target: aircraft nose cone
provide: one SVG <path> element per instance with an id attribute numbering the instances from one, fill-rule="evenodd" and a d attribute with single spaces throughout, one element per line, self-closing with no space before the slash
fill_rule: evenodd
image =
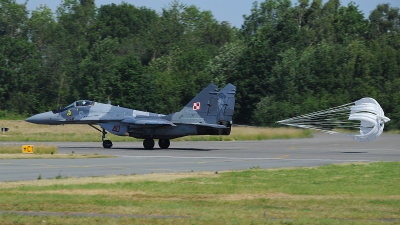
<path id="1" fill-rule="evenodd" d="M 37 124 L 41 122 L 41 121 L 45 119 L 40 115 L 42 114 L 38 114 L 33 116 L 32 116 L 26 119 L 25 121 L 28 122 Z"/>
<path id="2" fill-rule="evenodd" d="M 30 117 L 25 120 L 27 122 L 33 123 L 36 124 L 52 124 L 52 117 L 55 115 L 51 112 L 44 112 L 46 113 L 41 113 Z"/>
<path id="3" fill-rule="evenodd" d="M 35 122 L 35 118 L 34 117 L 36 116 L 32 116 L 24 120 L 27 122 L 33 123 L 34 120 Z"/>

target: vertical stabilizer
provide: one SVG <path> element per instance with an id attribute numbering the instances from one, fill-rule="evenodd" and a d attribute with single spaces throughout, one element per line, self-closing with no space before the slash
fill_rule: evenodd
<path id="1" fill-rule="evenodd" d="M 189 123 L 207 123 L 216 124 L 216 120 L 218 107 L 218 100 L 217 96 L 218 92 L 218 87 L 214 84 L 211 83 L 205 88 L 197 95 L 179 112 L 182 122 Z"/>
<path id="2" fill-rule="evenodd" d="M 232 124 L 232 118 L 234 111 L 235 101 L 236 87 L 233 85 L 229 83 L 222 89 L 221 89 L 217 95 L 218 100 L 217 121 L 218 124 L 229 126 Z"/>

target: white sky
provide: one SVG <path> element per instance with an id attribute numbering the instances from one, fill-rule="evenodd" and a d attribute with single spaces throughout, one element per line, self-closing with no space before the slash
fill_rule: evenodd
<path id="1" fill-rule="evenodd" d="M 201 9 L 199 10 L 207 10 L 211 11 L 215 18 L 219 21 L 228 21 L 233 26 L 240 28 L 243 23 L 243 14 L 249 15 L 253 4 L 254 0 L 180 0 L 180 3 L 191 5 L 195 5 Z M 378 4 L 385 3 L 389 3 L 392 7 L 396 7 L 400 8 L 400 0 L 341 0 L 341 4 L 346 6 L 352 1 L 359 5 L 359 9 L 363 12 L 367 19 L 370 13 Z M 126 0 L 124 1 L 137 7 L 144 6 L 155 10 L 160 13 L 162 8 L 169 5 L 173 0 Z M 32 11 L 41 5 L 46 5 L 51 8 L 54 13 L 56 8 L 61 2 L 61 0 L 28 0 L 27 9 Z M 120 4 L 123 0 L 94 0 L 97 6 L 105 5 L 113 3 Z M 27 0 L 16 0 L 17 3 L 23 3 Z M 297 0 L 292 0 L 292 2 L 297 3 Z M 257 2 L 261 2 L 264 0 L 260 0 Z"/>

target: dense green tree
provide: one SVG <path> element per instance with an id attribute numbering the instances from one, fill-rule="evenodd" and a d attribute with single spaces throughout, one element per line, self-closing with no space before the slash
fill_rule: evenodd
<path id="1" fill-rule="evenodd" d="M 390 7 L 390 5 L 388 4 L 379 4 L 371 13 L 369 17 L 371 25 L 370 28 L 370 37 L 375 37 L 381 34 L 393 33 L 398 34 L 400 30 L 400 17 L 399 8 L 395 7 Z"/>
<path id="2" fill-rule="evenodd" d="M 154 82 L 154 74 L 145 73 L 142 65 L 140 61 L 136 56 L 132 55 L 128 55 L 119 60 L 116 69 L 117 69 L 116 74 L 118 78 L 119 82 L 115 83 L 113 87 L 111 98 L 114 102 L 126 107 L 144 111 L 151 111 L 155 112 L 157 102 L 154 97 L 156 92 Z"/>
<path id="3" fill-rule="evenodd" d="M 335 34 L 337 43 L 347 44 L 355 39 L 362 39 L 366 37 L 368 33 L 369 25 L 369 20 L 365 19 L 363 14 L 352 1 L 347 7 L 343 6 L 339 8 L 334 24 Z"/>
<path id="4" fill-rule="evenodd" d="M 34 44 L 30 42 L 27 35 L 28 31 L 27 23 L 28 19 L 28 14 L 25 5 L 19 4 L 12 0 L 2 0 L 0 3 L 0 88 L 0 100 L 2 103 L 2 109 L 19 113 L 25 113 L 30 112 L 36 107 L 41 105 L 40 99 L 41 93 L 38 89 L 40 82 L 40 75 L 39 70 L 41 59 Z"/>
<path id="5" fill-rule="evenodd" d="M 159 22 L 155 26 L 153 30 L 155 35 L 152 42 L 155 49 L 149 69 L 150 72 L 157 74 L 157 84 L 173 82 L 172 86 L 177 94 L 171 94 L 174 96 L 180 96 L 179 106 L 186 105 L 188 101 L 192 99 L 196 93 L 209 83 L 213 79 L 212 75 L 206 68 L 211 58 L 217 55 L 220 47 L 224 46 L 224 44 L 234 40 L 233 31 L 225 22 L 218 23 L 209 11 L 200 11 L 196 6 L 188 6 L 175 1 L 167 7 L 163 9 Z M 169 108 L 177 110 L 176 102 L 166 106 L 161 107 L 168 111 Z M 160 102 L 169 102 L 162 99 Z"/>
<path id="6" fill-rule="evenodd" d="M 384 71 L 385 75 L 375 76 L 373 71 L 383 67 L 396 73 L 398 64 L 393 56 L 390 62 L 374 54 L 391 54 L 390 45 L 383 44 L 387 49 L 383 51 L 371 51 L 367 46 L 368 42 L 364 41 L 369 29 L 370 24 L 363 16 L 354 3 L 340 7 L 339 1 L 335 0 L 327 1 L 324 5 L 321 0 L 308 1 L 302 0 L 293 7 L 283 1 L 266 0 L 260 4 L 259 9 L 257 3 L 253 4 L 252 14 L 246 17 L 242 31 L 247 48 L 242 57 L 234 76 L 230 78 L 245 94 L 238 93 L 238 111 L 235 115 L 235 119 L 240 122 L 251 121 L 260 124 L 267 124 L 272 121 L 350 102 L 366 96 L 375 97 L 386 92 L 386 88 L 376 86 L 381 83 L 388 85 L 388 80 L 393 80 L 394 75 L 387 79 L 385 78 L 392 72 Z M 391 32 L 388 41 L 398 37 Z M 377 60 L 388 64 L 375 66 Z M 388 9 L 394 19 L 395 10 Z M 396 66 L 389 69 L 388 63 Z"/>
<path id="7" fill-rule="evenodd" d="M 296 46 L 296 39 L 294 35 L 297 30 L 295 23 L 291 16 L 290 1 L 268 0 L 260 4 L 260 9 L 257 9 L 257 4 L 253 4 L 252 15 L 245 17 L 245 25 L 242 27 L 243 35 L 251 35 L 251 38 L 245 38 L 247 46 L 238 64 L 237 72 L 227 80 L 236 85 L 238 89 L 237 97 L 238 107 L 236 107 L 235 118 L 238 122 L 247 122 L 251 121 L 251 115 L 256 107 L 255 106 L 264 96 L 268 96 L 272 91 L 275 79 L 271 72 L 279 53 L 285 50 L 294 43 Z"/>
<path id="8" fill-rule="evenodd" d="M 39 99 L 41 92 L 38 91 L 40 81 L 40 77 L 38 71 L 40 63 L 40 55 L 37 53 L 35 45 L 25 40 L 5 36 L 0 39 L 0 45 L 2 46 L 0 56 L 0 97 L 3 103 L 2 107 L 11 111 L 15 111 L 19 113 L 24 113 L 29 112 L 38 105 L 40 105 Z"/>
<path id="9" fill-rule="evenodd" d="M 44 66 L 48 66 L 45 70 L 49 73 L 48 77 L 52 79 L 52 83 L 57 85 L 55 89 L 57 93 L 52 101 L 57 106 L 68 104 L 72 101 L 76 100 L 77 93 L 81 91 L 74 85 L 74 81 L 80 72 L 79 65 L 88 54 L 90 49 L 98 38 L 94 28 L 95 7 L 92 1 L 63 0 L 57 9 L 56 13 L 57 26 L 53 35 L 55 41 L 51 43 L 47 52 L 45 53 L 50 57 L 55 57 L 55 59 L 49 57 Z"/>
<path id="10" fill-rule="evenodd" d="M 138 8 L 132 5 L 125 3 L 119 5 L 113 4 L 107 5 L 103 5 L 98 9 L 98 13 L 96 17 L 96 24 L 95 26 L 99 33 L 102 39 L 109 37 L 116 38 L 119 40 L 120 44 L 117 54 L 122 55 L 128 55 L 133 54 L 140 58 L 143 64 L 147 65 L 151 59 L 152 55 L 152 48 L 154 47 L 151 41 L 155 35 L 153 30 L 157 22 L 158 24 L 159 17 L 155 11 L 144 7 Z"/>
<path id="11" fill-rule="evenodd" d="M 115 54 L 118 44 L 117 39 L 107 38 L 106 39 L 97 41 L 93 46 L 87 57 L 79 64 L 79 75 L 74 77 L 72 85 L 74 88 L 74 98 L 77 99 L 83 98 L 96 100 L 102 102 L 106 102 L 112 95 L 113 89 L 120 81 L 119 77 L 116 74 L 118 58 Z"/>
<path id="12" fill-rule="evenodd" d="M 128 37 L 145 33 L 149 31 L 149 27 L 157 19 L 157 15 L 155 11 L 144 7 L 140 8 L 137 8 L 133 5 L 124 2 L 119 5 L 113 3 L 109 5 L 103 5 L 99 8 L 97 18 L 97 25 L 102 38 L 111 37 L 115 37 L 121 39 Z"/>
<path id="13" fill-rule="evenodd" d="M 25 5 L 21 4 L 17 4 L 15 0 L 0 0 L 0 36 L 8 36 L 18 38 L 26 38 L 26 28 L 24 24 L 28 19 L 28 13 Z"/>
<path id="14" fill-rule="evenodd" d="M 31 114 L 68 104 L 78 99 L 89 99 L 105 102 L 110 99 L 114 104 L 137 109 L 167 114 L 179 110 L 208 83 L 213 82 L 221 87 L 229 82 L 237 85 L 237 98 L 234 117 L 235 123 L 275 126 L 274 121 L 347 103 L 365 97 L 376 98 L 392 121 L 386 126 L 390 129 L 400 129 L 400 109 L 399 84 L 400 62 L 399 9 L 388 4 L 379 4 L 366 19 L 354 2 L 342 7 L 339 0 L 299 0 L 293 3 L 289 0 L 265 0 L 254 3 L 240 30 L 233 28 L 225 21 L 217 21 L 211 11 L 203 11 L 194 5 L 186 5 L 174 0 L 160 12 L 126 3 L 103 5 L 97 9 L 94 0 L 62 0 L 55 14 L 44 5 L 29 13 L 24 4 L 18 4 L 13 0 L 0 0 L 0 99 L 2 103 L 0 109 Z"/>
<path id="15" fill-rule="evenodd" d="M 206 72 L 212 75 L 213 79 L 213 83 L 214 83 L 218 86 L 225 86 L 230 78 L 236 71 L 237 66 L 242 55 L 245 47 L 242 42 L 237 42 L 235 43 L 228 43 L 221 47 L 217 56 L 210 61 L 206 68 Z"/>
<path id="16" fill-rule="evenodd" d="M 29 38 L 37 47 L 39 51 L 44 52 L 47 47 L 53 43 L 55 38 L 54 33 L 56 32 L 56 28 L 57 24 L 54 18 L 53 19 L 53 14 L 50 8 L 42 6 L 36 10 L 32 11 L 32 14 L 27 23 L 29 33 L 28 34 Z"/>

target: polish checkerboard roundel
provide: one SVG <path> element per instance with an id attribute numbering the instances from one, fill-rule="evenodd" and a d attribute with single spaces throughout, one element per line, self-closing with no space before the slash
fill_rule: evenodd
<path id="1" fill-rule="evenodd" d="M 200 102 L 194 102 L 193 105 L 193 110 L 200 110 Z"/>

